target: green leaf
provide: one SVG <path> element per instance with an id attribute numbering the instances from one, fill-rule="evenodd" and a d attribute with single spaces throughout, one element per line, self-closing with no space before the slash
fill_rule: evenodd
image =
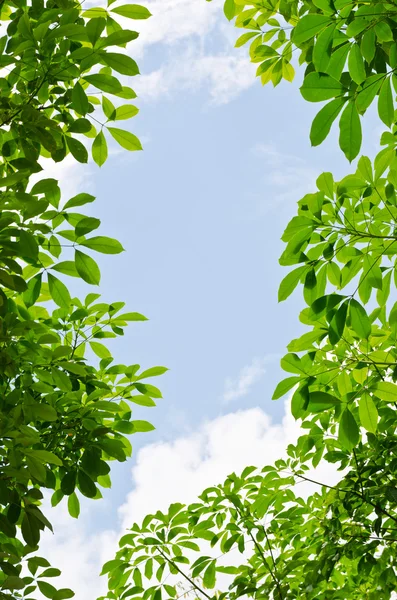
<path id="1" fill-rule="evenodd" d="M 83 495 L 89 498 L 94 498 L 97 494 L 97 489 L 95 484 L 89 476 L 80 469 L 77 476 L 78 486 L 80 490 Z"/>
<path id="2" fill-rule="evenodd" d="M 57 278 L 50 273 L 48 273 L 48 279 L 49 291 L 52 298 L 56 304 L 62 308 L 68 309 L 71 302 L 71 298 L 68 290 L 64 284 Z"/>
<path id="3" fill-rule="evenodd" d="M 81 163 L 88 163 L 88 154 L 87 150 L 83 144 L 78 140 L 72 137 L 66 136 L 67 145 L 71 153 L 76 160 Z"/>
<path id="4" fill-rule="evenodd" d="M 297 24 L 293 30 L 293 42 L 298 46 L 311 39 L 318 33 L 330 24 L 332 23 L 331 19 L 327 16 L 320 14 L 309 14 L 300 19 Z"/>
<path id="5" fill-rule="evenodd" d="M 59 457 L 52 452 L 44 450 L 36 450 L 26 449 L 24 453 L 28 456 L 31 456 L 44 464 L 51 464 L 59 466 L 63 466 L 63 462 Z"/>
<path id="6" fill-rule="evenodd" d="M 368 431 L 372 433 L 376 433 L 377 428 L 378 416 L 378 412 L 375 404 L 372 398 L 368 392 L 364 392 L 361 397 L 359 401 L 359 414 L 361 425 Z"/>
<path id="7" fill-rule="evenodd" d="M 25 512 L 22 521 L 21 527 L 22 535 L 26 543 L 31 547 L 36 547 L 40 539 L 40 532 L 37 520 L 31 515 L 27 512 Z"/>
<path id="8" fill-rule="evenodd" d="M 34 236 L 28 231 L 20 230 L 19 237 L 19 249 L 21 253 L 21 256 L 29 258 L 36 260 L 38 256 L 39 249 L 38 244 Z"/>
<path id="9" fill-rule="evenodd" d="M 76 82 L 73 88 L 72 93 L 72 107 L 78 114 L 82 115 L 86 115 L 89 111 L 89 102 L 86 94 L 83 88 L 79 82 Z"/>
<path id="10" fill-rule="evenodd" d="M 102 344 L 98 342 L 89 341 L 90 345 L 90 346 L 93 351 L 98 357 L 102 359 L 111 357 L 111 354 L 107 347 Z"/>
<path id="11" fill-rule="evenodd" d="M 272 399 L 275 400 L 280 398 L 286 394 L 289 391 L 296 385 L 301 381 L 300 377 L 289 377 L 279 382 L 273 394 Z"/>
<path id="12" fill-rule="evenodd" d="M 116 128 L 108 127 L 109 132 L 112 136 L 119 144 L 121 146 L 127 150 L 132 151 L 142 150 L 141 144 L 138 138 L 133 134 L 128 131 Z"/>
<path id="13" fill-rule="evenodd" d="M 212 560 L 204 573 L 203 579 L 204 587 L 208 589 L 212 589 L 215 587 L 216 579 L 216 560 Z"/>
<path id="14" fill-rule="evenodd" d="M 118 93 L 122 91 L 122 87 L 119 81 L 114 77 L 110 75 L 102 74 L 95 74 L 93 75 L 85 75 L 84 78 L 89 84 L 105 92 L 110 93 Z"/>
<path id="15" fill-rule="evenodd" d="M 86 29 L 88 37 L 92 45 L 94 45 L 100 37 L 106 25 L 106 18 L 107 14 L 105 10 L 105 14 L 90 19 L 90 20 L 86 25 Z M 88 12 L 90 11 L 85 11 Z"/>
<path id="16" fill-rule="evenodd" d="M 2 589 L 8 589 L 12 590 L 17 589 L 22 589 L 26 586 L 24 580 L 15 575 L 11 575 L 6 578 L 2 584 Z M 6 598 L 9 595 L 7 594 Z"/>
<path id="17" fill-rule="evenodd" d="M 95 47 L 102 48 L 114 45 L 117 46 L 124 46 L 129 42 L 138 38 L 139 35 L 138 32 L 127 30 L 119 30 L 121 31 L 116 31 L 112 33 L 105 38 L 101 38 L 97 43 Z"/>
<path id="18" fill-rule="evenodd" d="M 55 265 L 51 266 L 51 269 L 64 274 L 75 277 L 79 277 L 79 275 L 76 269 L 74 261 L 65 261 L 58 263 Z"/>
<path id="19" fill-rule="evenodd" d="M 335 35 L 336 24 L 332 24 L 326 27 L 318 36 L 315 44 L 313 50 L 313 63 L 315 67 L 317 72 L 326 73 L 330 60 L 331 56 L 333 41 L 334 33 Z"/>
<path id="20" fill-rule="evenodd" d="M 309 399 L 308 410 L 314 413 L 321 412 L 335 407 L 340 405 L 340 400 L 336 397 L 326 392 L 318 391 L 314 391 L 309 393 Z"/>
<path id="21" fill-rule="evenodd" d="M 332 345 L 336 345 L 343 335 L 347 316 L 348 306 L 349 306 L 348 302 L 344 302 L 338 309 L 335 314 L 330 323 L 329 330 L 329 340 Z"/>
<path id="22" fill-rule="evenodd" d="M 346 43 L 333 51 L 326 72 L 332 77 L 339 82 L 343 71 L 349 51 L 350 45 Z"/>
<path id="23" fill-rule="evenodd" d="M 80 503 L 77 494 L 74 492 L 68 496 L 68 509 L 69 513 L 72 517 L 77 519 L 79 517 L 80 511 Z"/>
<path id="24" fill-rule="evenodd" d="M 254 30 L 254 32 L 250 32 L 242 34 L 237 40 L 235 44 L 235 47 L 238 48 L 242 46 L 251 39 L 259 35 L 257 31 L 256 33 Z"/>
<path id="25" fill-rule="evenodd" d="M 358 44 L 353 44 L 353 45 L 349 53 L 348 64 L 349 72 L 352 79 L 355 83 L 360 84 L 366 79 L 366 73 L 363 59 L 360 48 Z"/>
<path id="26" fill-rule="evenodd" d="M 137 20 L 146 19 L 150 17 L 151 15 L 150 11 L 145 7 L 140 5 L 132 4 L 126 4 L 110 10 L 117 14 L 128 18 Z"/>
<path id="27" fill-rule="evenodd" d="M 122 105 L 116 109 L 115 116 L 115 120 L 126 120 L 131 118 L 137 115 L 139 111 L 140 110 L 136 107 L 132 105 Z"/>
<path id="28" fill-rule="evenodd" d="M 75 593 L 71 590 L 67 588 L 62 588 L 55 593 L 52 600 L 67 600 L 74 597 Z"/>
<path id="29" fill-rule="evenodd" d="M 46 582 L 40 580 L 36 582 L 41 592 L 45 597 L 50 599 L 53 600 L 57 591 L 55 587 L 50 584 Z"/>
<path id="30" fill-rule="evenodd" d="M 27 290 L 23 294 L 23 301 L 27 307 L 33 306 L 36 302 L 40 294 L 42 282 L 42 274 L 40 273 L 28 281 Z"/>
<path id="31" fill-rule="evenodd" d="M 362 89 L 358 91 L 356 101 L 357 108 L 360 113 L 364 112 L 370 105 L 374 99 L 378 92 L 380 88 L 385 77 L 385 74 L 376 74 L 378 75 L 373 75 L 367 78 L 364 83 Z"/>
<path id="32" fill-rule="evenodd" d="M 87 234 L 98 228 L 102 222 L 98 219 L 93 217 L 83 217 L 77 223 L 75 228 L 76 238 L 78 238 Z"/>
<path id="33" fill-rule="evenodd" d="M 391 87 L 390 78 L 386 78 L 384 81 L 380 90 L 378 102 L 378 113 L 380 118 L 386 126 L 390 128 L 394 121 L 394 109 L 393 96 Z"/>
<path id="34" fill-rule="evenodd" d="M 308 270 L 308 266 L 300 266 L 288 274 L 282 281 L 279 288 L 278 295 L 278 300 L 279 302 L 283 301 L 288 298 L 297 286 L 304 273 Z"/>
<path id="35" fill-rule="evenodd" d="M 369 65 L 374 58 L 376 50 L 376 36 L 375 31 L 373 27 L 371 27 L 362 35 L 361 42 L 361 51 L 363 56 Z"/>
<path id="36" fill-rule="evenodd" d="M 108 155 L 108 151 L 106 139 L 102 131 L 101 130 L 96 137 L 93 143 L 92 150 L 92 157 L 96 164 L 100 167 L 104 164 L 107 159 Z"/>
<path id="37" fill-rule="evenodd" d="M 316 102 L 325 101 L 343 95 L 345 90 L 341 83 L 330 76 L 326 74 L 314 72 L 310 72 L 305 78 L 302 86 L 300 89 L 304 99 L 310 102 Z"/>
<path id="38" fill-rule="evenodd" d="M 290 353 L 286 355 L 281 359 L 281 368 L 286 371 L 293 373 L 307 375 L 303 367 L 300 359 L 295 353 Z"/>
<path id="39" fill-rule="evenodd" d="M 339 114 L 345 103 L 345 98 L 337 98 L 325 105 L 319 112 L 314 119 L 311 127 L 310 138 L 312 146 L 316 146 L 321 144 L 329 134 L 333 123 Z"/>
<path id="40" fill-rule="evenodd" d="M 371 323 L 366 312 L 364 308 L 358 301 L 353 298 L 350 300 L 350 304 L 349 308 L 351 325 L 352 328 L 359 337 L 363 339 L 367 339 L 371 333 Z"/>
<path id="41" fill-rule="evenodd" d="M 89 194 L 85 193 L 80 193 L 75 196 L 65 203 L 64 210 L 70 208 L 80 206 L 89 203 L 93 202 L 95 199 L 95 197 Z"/>
<path id="42" fill-rule="evenodd" d="M 223 8 L 226 18 L 230 21 L 234 18 L 236 9 L 236 6 L 234 0 L 225 0 L 224 4 L 224 8 Z"/>
<path id="43" fill-rule="evenodd" d="M 94 259 L 79 250 L 75 250 L 75 261 L 76 269 L 81 278 L 88 283 L 92 285 L 99 285 L 100 281 L 100 271 L 98 266 Z"/>
<path id="44" fill-rule="evenodd" d="M 397 386 L 393 383 L 385 381 L 380 381 L 371 387 L 371 389 L 378 398 L 387 402 L 397 402 Z"/>
<path id="45" fill-rule="evenodd" d="M 51 406 L 47 404 L 41 403 L 40 404 L 36 404 L 31 408 L 33 415 L 34 413 L 35 418 L 39 420 L 52 422 L 57 420 L 58 416 L 56 410 Z"/>
<path id="46" fill-rule="evenodd" d="M 297 389 L 294 393 L 291 400 L 291 412 L 294 418 L 298 419 L 303 417 L 307 409 L 309 400 L 308 385 L 306 384 Z"/>
<path id="47" fill-rule="evenodd" d="M 76 472 L 74 471 L 68 471 L 63 477 L 61 481 L 61 489 L 63 494 L 68 496 L 72 494 L 74 492 L 76 484 Z"/>
<path id="48" fill-rule="evenodd" d="M 113 120 L 114 118 L 116 109 L 112 102 L 105 96 L 103 96 L 102 99 L 102 108 L 105 115 L 109 120 Z"/>
<path id="49" fill-rule="evenodd" d="M 30 456 L 26 456 L 26 463 L 29 471 L 31 475 L 31 477 L 35 479 L 41 483 L 45 483 L 46 479 L 46 469 L 43 465 L 42 462 Z"/>
<path id="50" fill-rule="evenodd" d="M 135 432 L 146 432 L 153 431 L 155 428 L 152 424 L 147 421 L 141 420 L 134 420 L 136 421 L 131 421 L 132 424 Z"/>
<path id="51" fill-rule="evenodd" d="M 340 131 L 339 144 L 347 159 L 351 162 L 358 154 L 360 150 L 362 141 L 362 134 L 360 118 L 355 103 L 350 100 L 342 114 L 340 121 Z"/>
<path id="52" fill-rule="evenodd" d="M 95 251 L 100 252 L 106 254 L 118 254 L 124 250 L 121 244 L 115 239 L 102 236 L 97 236 L 84 241 L 80 244 Z"/>
<path id="53" fill-rule="evenodd" d="M 139 74 L 139 69 L 136 62 L 130 57 L 126 55 L 118 53 L 107 53 L 102 55 L 103 61 L 110 67 L 119 73 L 129 76 L 133 76 Z"/>
<path id="54" fill-rule="evenodd" d="M 338 439 L 343 447 L 350 451 L 359 443 L 360 435 L 359 428 L 356 421 L 354 417 L 348 408 L 345 408 L 343 413 L 339 424 Z"/>

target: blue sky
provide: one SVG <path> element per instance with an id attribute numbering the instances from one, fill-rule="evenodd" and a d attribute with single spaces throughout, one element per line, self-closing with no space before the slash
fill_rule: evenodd
<path id="1" fill-rule="evenodd" d="M 147 3 L 154 16 L 146 23 L 136 23 L 142 32 L 139 43 L 131 45 L 131 54 L 138 58 L 142 76 L 131 83 L 139 93 L 140 112 L 130 127 L 144 142 L 144 152 L 131 154 L 114 150 L 104 168 L 69 166 L 60 174 L 64 192 L 90 191 L 98 197 L 92 212 L 102 220 L 102 233 L 120 239 L 127 251 L 120 256 L 99 256 L 102 275 L 101 292 L 106 300 L 125 300 L 129 309 L 144 313 L 150 320 L 133 326 L 111 346 L 117 360 L 124 363 L 140 363 L 144 368 L 163 364 L 171 370 L 157 381 L 165 396 L 156 409 L 136 410 L 137 417 L 150 419 L 157 427 L 154 432 L 133 437 L 134 456 L 130 464 L 114 467 L 113 487 L 102 502 L 85 504 L 78 526 L 70 524 L 61 509 L 54 513 L 56 536 L 46 541 L 48 551 L 75 587 L 78 600 L 85 598 L 100 563 L 99 548 L 107 553 L 125 524 L 141 517 L 145 507 L 191 495 L 248 462 L 260 464 L 276 459 L 289 439 L 297 432 L 291 420 L 285 420 L 284 402 L 271 402 L 272 389 L 283 376 L 278 364 L 288 342 L 301 332 L 298 315 L 302 302 L 298 291 L 284 304 L 277 305 L 277 286 L 287 271 L 277 265 L 283 247 L 279 236 L 295 212 L 297 200 L 313 189 L 316 176 L 329 169 L 338 177 L 351 171 L 337 146 L 337 131 L 319 148 L 311 149 L 309 139 L 310 122 L 320 107 L 303 102 L 298 89 L 302 72 L 294 84 L 283 83 L 277 88 L 260 86 L 244 50 L 236 51 L 232 43 L 238 34 L 222 15 L 220 2 L 207 3 L 203 0 L 152 0 Z M 365 149 L 372 157 L 376 149 L 375 120 L 369 117 L 365 135 Z M 95 598 L 96 582 L 89 595 Z M 77 285 L 80 294 L 86 289 Z"/>

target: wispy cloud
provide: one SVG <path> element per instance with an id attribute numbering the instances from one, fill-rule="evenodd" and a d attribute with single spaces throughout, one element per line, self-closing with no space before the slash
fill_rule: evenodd
<path id="1" fill-rule="evenodd" d="M 286 203 L 295 202 L 308 193 L 316 191 L 316 180 L 318 176 L 318 172 L 313 168 L 303 159 L 295 155 L 279 151 L 276 146 L 259 143 L 252 148 L 253 155 L 263 162 L 265 169 L 265 184 L 272 187 L 271 198 L 271 202 L 267 202 L 262 207 L 262 212 L 266 212 L 270 209 L 282 203 Z"/>
<path id="2" fill-rule="evenodd" d="M 250 364 L 241 369 L 240 373 L 236 379 L 226 378 L 223 395 L 223 402 L 228 403 L 244 396 L 248 395 L 254 385 L 262 378 L 266 371 L 265 366 L 267 359 L 255 358 Z"/>

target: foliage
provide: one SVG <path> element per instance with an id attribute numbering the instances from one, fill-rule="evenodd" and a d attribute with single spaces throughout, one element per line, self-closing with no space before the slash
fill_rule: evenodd
<path id="1" fill-rule="evenodd" d="M 280 366 L 289 376 L 278 384 L 273 397 L 277 399 L 292 391 L 291 409 L 293 416 L 301 421 L 303 432 L 296 445 L 288 447 L 288 458 L 262 470 L 246 469 L 241 476 L 231 475 L 223 485 L 207 489 L 192 506 L 172 505 L 167 514 L 150 515 L 123 537 L 115 560 L 105 565 L 104 572 L 109 574 L 109 599 L 136 597 L 157 600 L 180 597 L 177 583 L 184 582 L 184 592 L 198 598 L 238 598 L 387 599 L 397 587 L 394 545 L 397 519 L 397 454 L 396 447 L 397 365 L 397 305 L 395 291 L 397 284 L 397 180 L 395 92 L 397 88 L 397 4 L 392 2 L 362 2 L 347 0 L 225 0 L 225 14 L 229 20 L 236 18 L 236 26 L 248 30 L 237 40 L 237 47 L 250 42 L 250 58 L 259 64 L 258 73 L 263 83 L 294 79 L 293 50 L 300 51 L 299 62 L 306 65 L 301 93 L 308 102 L 328 102 L 315 118 L 310 132 L 313 146 L 323 142 L 339 114 L 340 147 L 350 162 L 358 156 L 362 139 L 361 118 L 374 100 L 381 120 L 389 129 L 380 137 L 383 148 L 373 161 L 362 155 L 354 172 L 336 183 L 331 173 L 324 173 L 317 179 L 317 190 L 298 201 L 298 211 L 282 235 L 286 246 L 279 263 L 292 268 L 280 284 L 279 301 L 285 301 L 300 285 L 306 305 L 299 317 L 307 329 L 303 335 L 291 342 Z M 333 486 L 315 480 L 306 472 L 323 459 L 341 471 L 339 484 Z M 304 480 L 320 489 L 307 499 L 300 498 L 298 484 Z"/>
<path id="2" fill-rule="evenodd" d="M 340 147 L 351 162 L 359 153 L 362 139 L 361 119 L 372 103 L 376 101 L 380 119 L 390 129 L 394 122 L 394 100 L 393 93 L 397 88 L 397 47 L 395 37 L 397 17 L 397 2 L 346 0 L 226 0 L 225 13 L 229 20 L 236 18 L 236 26 L 248 31 L 239 37 L 236 43 L 238 47 L 250 42 L 249 52 L 252 62 L 259 63 L 257 74 L 264 85 L 271 81 L 275 86 L 283 79 L 292 82 L 295 72 L 293 65 L 296 49 L 299 54 L 299 65 L 306 65 L 301 93 L 308 102 L 327 102 L 314 119 L 310 134 L 311 141 L 314 146 L 321 144 L 328 134 L 334 121 L 340 116 Z"/>
<path id="3" fill-rule="evenodd" d="M 180 504 L 171 505 L 167 512 L 147 516 L 141 526 L 135 524 L 122 538 L 115 558 L 104 565 L 103 574 L 108 573 L 110 591 L 106 598 L 176 598 L 184 593 L 187 597 L 228 599 L 233 600 L 243 597 L 261 598 L 354 599 L 382 600 L 388 598 L 396 586 L 394 543 L 397 517 L 387 511 L 388 504 L 396 505 L 396 489 L 389 486 L 388 474 L 379 472 L 379 465 L 390 446 L 375 442 L 368 456 L 367 448 L 361 445 L 356 454 L 360 470 L 360 480 L 354 467 L 336 488 L 324 486 L 306 500 L 297 495 L 300 483 L 308 479 L 305 472 L 308 467 L 299 465 L 299 460 L 277 461 L 275 466 L 259 470 L 248 466 L 239 477 L 234 474 L 228 477 L 223 485 L 207 488 L 195 503 L 187 507 Z M 297 449 L 290 447 L 290 455 Z M 389 462 L 396 462 L 395 455 Z"/>
<path id="4" fill-rule="evenodd" d="M 47 599 L 60 600 L 74 596 L 71 590 L 58 590 L 45 579 L 60 574 L 43 559 L 32 555 L 38 548 L 41 532 L 52 525 L 40 508 L 43 492 L 52 494 L 52 506 L 64 500 L 72 517 L 79 516 L 79 497 L 101 498 L 100 487 L 110 487 L 110 461 L 124 461 L 132 454 L 128 434 L 154 429 L 148 422 L 133 420 L 131 403 L 150 407 L 161 394 L 155 386 L 146 383 L 147 378 L 164 373 L 163 366 L 141 371 L 139 365 L 115 365 L 105 340 L 123 335 L 127 323 L 146 320 L 140 313 L 123 312 L 124 302 L 100 302 L 98 293 L 89 293 L 83 301 L 73 297 L 63 280 L 64 276 L 78 277 L 91 286 L 100 284 L 100 270 L 91 253 L 119 254 L 123 249 L 118 241 L 96 233 L 101 221 L 79 211 L 96 198 L 83 192 L 64 202 L 56 179 L 41 178 L 43 158 L 60 163 L 70 154 L 79 163 L 87 163 L 91 141 L 93 161 L 102 166 L 107 156 L 107 132 L 126 150 L 140 150 L 140 141 L 129 131 L 108 125 L 135 116 L 139 110 L 128 101 L 136 96 L 123 77 L 138 74 L 138 66 L 125 50 L 127 43 L 139 37 L 137 32 L 121 28 L 117 18 L 142 19 L 151 16 L 146 8 L 133 4 L 125 4 L 85 10 L 75 0 L 7 0 L 1 4 L 0 153 L 0 395 L 1 399 L 0 416 L 0 598 L 33 598 L 38 589 Z M 119 105 L 113 106 L 109 94 Z"/>

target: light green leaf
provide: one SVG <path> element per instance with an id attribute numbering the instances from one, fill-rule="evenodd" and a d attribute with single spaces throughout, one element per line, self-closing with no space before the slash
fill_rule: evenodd
<path id="1" fill-rule="evenodd" d="M 341 96 L 345 92 L 343 85 L 338 81 L 326 74 L 314 72 L 310 72 L 305 78 L 302 86 L 300 89 L 302 95 L 304 99 L 310 102 L 319 102 L 329 100 L 333 98 Z"/>
<path id="2" fill-rule="evenodd" d="M 333 123 L 339 114 L 345 103 L 345 98 L 337 98 L 325 105 L 319 112 L 314 119 L 311 127 L 310 138 L 313 147 L 322 143 L 328 135 L 331 129 Z"/>
<path id="3" fill-rule="evenodd" d="M 86 75 L 85 74 L 84 78 L 89 84 L 105 92 L 110 93 L 118 93 L 122 91 L 122 87 L 119 81 L 113 76 L 99 73 L 100 74 Z"/>
<path id="4" fill-rule="evenodd" d="M 324 29 L 318 36 L 313 49 L 313 63 L 315 67 L 317 72 L 323 73 L 327 73 L 327 68 L 329 64 L 331 56 L 334 33 L 335 35 L 336 24 L 331 24 Z"/>
<path id="5" fill-rule="evenodd" d="M 371 332 L 371 323 L 366 312 L 364 308 L 358 301 L 353 298 L 350 302 L 349 308 L 351 325 L 352 328 L 361 339 L 366 339 L 370 336 Z"/>
<path id="6" fill-rule="evenodd" d="M 385 381 L 380 381 L 371 387 L 371 389 L 378 398 L 387 402 L 397 402 L 397 385 L 393 383 Z"/>
<path id="7" fill-rule="evenodd" d="M 349 53 L 348 64 L 349 72 L 352 79 L 355 83 L 360 84 L 366 79 L 366 73 L 363 59 L 359 45 L 355 43 L 352 47 Z"/>
<path id="8" fill-rule="evenodd" d="M 358 91 L 356 101 L 357 108 L 360 113 L 364 112 L 370 105 L 374 99 L 378 92 L 385 78 L 385 74 L 376 74 L 378 75 L 373 75 L 367 78 L 364 83 L 361 90 Z"/>
<path id="9" fill-rule="evenodd" d="M 52 298 L 56 304 L 62 308 L 68 309 L 71 302 L 71 298 L 68 290 L 64 284 L 60 280 L 50 273 L 48 273 L 48 280 L 49 290 Z"/>
<path id="10" fill-rule="evenodd" d="M 378 412 L 375 404 L 372 398 L 368 392 L 364 392 L 361 397 L 359 401 L 359 415 L 361 424 L 368 432 L 375 433 L 377 429 L 378 416 Z"/>
<path id="11" fill-rule="evenodd" d="M 314 413 L 321 412 L 335 407 L 340 405 L 340 400 L 336 397 L 326 392 L 318 391 L 314 391 L 309 393 L 309 397 L 308 410 Z"/>
<path id="12" fill-rule="evenodd" d="M 308 270 L 308 266 L 301 266 L 288 273 L 287 275 L 282 281 L 279 288 L 278 295 L 278 300 L 279 302 L 283 301 L 288 298 L 297 286 L 304 273 Z"/>
<path id="13" fill-rule="evenodd" d="M 81 278 L 88 283 L 92 285 L 99 285 L 100 281 L 100 271 L 98 266 L 94 259 L 79 250 L 75 250 L 75 261 L 76 269 Z"/>
<path id="14" fill-rule="evenodd" d="M 359 428 L 356 421 L 354 417 L 348 408 L 346 408 L 343 413 L 339 424 L 338 439 L 343 447 L 350 451 L 359 443 L 360 435 Z"/>
<path id="15" fill-rule="evenodd" d="M 293 31 L 293 42 L 298 46 L 311 39 L 318 33 L 324 29 L 333 22 L 331 20 L 328 16 L 320 14 L 309 14 L 300 19 L 297 24 Z"/>
<path id="16" fill-rule="evenodd" d="M 86 94 L 83 88 L 78 81 L 74 86 L 72 92 L 72 107 L 78 114 L 82 115 L 86 115 L 89 110 L 89 102 Z"/>
<path id="17" fill-rule="evenodd" d="M 90 341 L 89 343 L 91 348 L 96 355 L 101 359 L 106 358 L 110 358 L 111 354 L 107 347 L 102 344 L 98 342 Z"/>
<path id="18" fill-rule="evenodd" d="M 340 129 L 339 144 L 347 159 L 351 162 L 358 154 L 360 150 L 362 141 L 362 132 L 360 118 L 355 103 L 350 100 L 342 114 L 340 121 Z"/>
<path id="19" fill-rule="evenodd" d="M 138 138 L 133 134 L 128 131 L 123 130 L 118 128 L 108 127 L 109 132 L 112 136 L 119 144 L 121 146 L 127 150 L 132 151 L 142 150 L 141 144 Z"/>
<path id="20" fill-rule="evenodd" d="M 104 164 L 107 159 L 108 155 L 108 151 L 106 139 L 102 131 L 101 130 L 96 137 L 93 143 L 92 150 L 92 157 L 96 164 L 100 167 Z"/>
<path id="21" fill-rule="evenodd" d="M 280 398 L 286 394 L 289 391 L 296 385 L 301 381 L 300 377 L 289 377 L 279 382 L 273 394 L 272 399 L 275 400 Z"/>
<path id="22" fill-rule="evenodd" d="M 139 69 L 136 62 L 130 57 L 126 55 L 118 53 L 107 53 L 102 55 L 102 59 L 106 64 L 119 73 L 129 76 L 133 76 L 139 74 Z"/>
<path id="23" fill-rule="evenodd" d="M 386 126 L 390 128 L 394 122 L 394 107 L 393 96 L 391 87 L 390 78 L 386 78 L 384 81 L 380 90 L 378 102 L 378 113 L 380 118 Z"/>
<path id="24" fill-rule="evenodd" d="M 120 253 L 124 250 L 121 244 L 116 240 L 112 238 L 101 236 L 97 236 L 84 241 L 79 244 L 96 251 L 106 254 L 116 254 Z"/>
<path id="25" fill-rule="evenodd" d="M 68 496 L 68 509 L 69 513 L 72 517 L 77 519 L 79 517 L 80 511 L 80 503 L 77 494 L 74 492 Z"/>
<path id="26" fill-rule="evenodd" d="M 150 11 L 145 7 L 140 5 L 132 4 L 126 4 L 110 10 L 117 14 L 128 18 L 137 20 L 146 19 L 150 17 L 151 15 Z"/>
<path id="27" fill-rule="evenodd" d="M 136 107 L 132 105 L 122 105 L 116 109 L 115 116 L 115 120 L 125 120 L 133 117 L 137 115 L 139 111 L 140 110 Z"/>

